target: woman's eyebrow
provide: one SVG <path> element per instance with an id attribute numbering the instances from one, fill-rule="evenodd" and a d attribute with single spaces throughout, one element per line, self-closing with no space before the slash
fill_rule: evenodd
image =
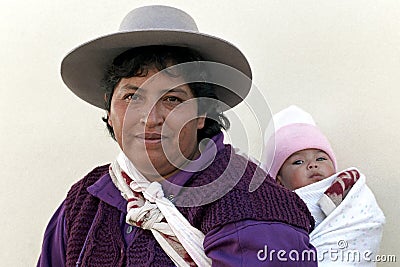
<path id="1" fill-rule="evenodd" d="M 187 91 L 181 88 L 177 87 L 170 89 L 164 89 L 160 91 L 161 95 L 172 92 L 173 93 L 180 93 L 184 94 L 188 96 L 189 95 Z M 129 84 L 126 84 L 121 87 L 121 90 L 127 91 L 134 90 L 136 91 L 141 90 L 145 90 L 137 86 Z"/>
<path id="2" fill-rule="evenodd" d="M 138 87 L 134 85 L 128 84 L 126 84 L 122 86 L 121 89 L 126 91 L 131 90 L 139 90 L 139 87 Z"/>
<path id="3" fill-rule="evenodd" d="M 186 95 L 188 95 L 188 92 L 185 90 L 181 88 L 177 87 L 171 89 L 167 89 L 161 90 L 161 93 L 164 94 L 172 92 L 173 93 L 182 93 Z"/>

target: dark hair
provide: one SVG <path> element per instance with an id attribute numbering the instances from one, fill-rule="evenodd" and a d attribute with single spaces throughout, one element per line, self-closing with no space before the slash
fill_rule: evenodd
<path id="1" fill-rule="evenodd" d="M 202 57 L 197 53 L 191 49 L 183 47 L 165 46 L 147 46 L 141 47 L 133 48 L 124 52 L 115 58 L 110 66 L 107 68 L 105 76 L 102 82 L 102 86 L 105 93 L 105 106 L 107 111 L 110 111 L 112 96 L 115 88 L 122 78 L 128 78 L 136 76 L 145 76 L 150 68 L 155 68 L 160 71 L 174 65 L 189 62 L 203 61 Z M 227 130 L 230 126 L 230 122 L 220 109 L 216 101 L 198 101 L 198 116 L 207 113 L 204 127 L 198 131 L 198 142 L 205 138 L 211 138 L 223 129 Z M 215 92 L 218 86 L 205 82 L 194 82 L 188 84 L 194 96 L 197 98 L 219 100 Z M 208 74 L 206 70 L 199 65 L 195 75 L 200 75 L 203 81 L 207 81 Z M 108 122 L 108 113 L 107 116 L 102 118 L 106 125 L 111 136 L 115 141 L 115 135 L 113 129 Z M 183 71 L 180 75 L 190 80 L 191 73 Z"/>

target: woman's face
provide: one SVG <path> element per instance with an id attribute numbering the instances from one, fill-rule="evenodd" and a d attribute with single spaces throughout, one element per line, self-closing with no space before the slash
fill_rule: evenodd
<path id="1" fill-rule="evenodd" d="M 335 173 L 335 169 L 332 161 L 328 155 L 323 151 L 316 149 L 306 149 L 297 152 L 293 154 L 285 161 L 280 170 L 278 176 L 277 174 L 277 179 L 282 185 L 291 190 L 294 190 L 307 185 L 317 182 L 330 176 Z"/>
<path id="2" fill-rule="evenodd" d="M 121 79 L 115 88 L 113 93 L 109 115 L 109 123 L 113 128 L 117 142 L 126 155 L 143 175 L 150 179 L 156 179 L 160 177 L 167 178 L 178 171 L 187 161 L 198 156 L 197 130 L 204 127 L 205 117 L 198 117 L 198 109 L 197 102 L 189 86 L 183 83 L 182 76 L 175 77 L 154 69 L 149 69 L 147 75 Z"/>

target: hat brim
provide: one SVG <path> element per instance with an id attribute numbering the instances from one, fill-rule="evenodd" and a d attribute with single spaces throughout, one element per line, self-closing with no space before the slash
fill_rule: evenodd
<path id="1" fill-rule="evenodd" d="M 234 106 L 241 102 L 247 95 L 251 87 L 251 83 L 252 75 L 250 66 L 247 60 L 241 51 L 232 44 L 222 39 L 212 36 L 196 32 L 177 31 L 169 30 L 142 30 L 144 31 L 122 32 L 116 33 L 104 36 L 86 43 L 78 47 L 69 53 L 63 60 L 61 66 L 61 75 L 64 82 L 70 89 L 74 93 L 80 98 L 93 105 L 100 108 L 105 109 L 104 92 L 101 88 L 101 80 L 103 79 L 105 70 L 115 57 L 128 49 L 136 47 L 155 45 L 162 45 L 188 47 L 200 53 L 204 60 L 214 62 L 225 64 L 239 71 L 248 77 L 247 81 L 241 81 L 241 87 L 229 88 L 218 88 L 217 93 L 218 98 L 226 104 L 225 110 Z"/>

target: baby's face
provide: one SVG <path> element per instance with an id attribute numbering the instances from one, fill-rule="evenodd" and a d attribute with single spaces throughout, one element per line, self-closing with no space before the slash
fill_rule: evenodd
<path id="1" fill-rule="evenodd" d="M 284 186 L 289 189 L 292 190 L 317 182 L 330 176 L 334 174 L 335 172 L 334 164 L 330 158 L 325 152 L 318 149 L 306 149 L 297 152 L 293 154 L 285 161 L 280 170 L 277 176 L 278 181 Z"/>

